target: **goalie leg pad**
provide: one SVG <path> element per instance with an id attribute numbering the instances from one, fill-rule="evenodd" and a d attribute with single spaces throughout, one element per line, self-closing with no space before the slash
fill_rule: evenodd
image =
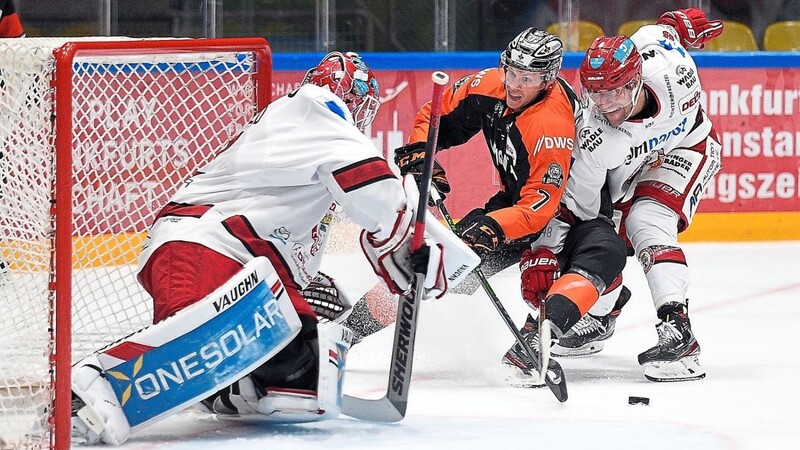
<path id="1" fill-rule="evenodd" d="M 99 440 L 112 445 L 120 445 L 129 439 L 131 428 L 114 391 L 104 375 L 96 356 L 91 356 L 76 364 L 72 370 L 72 390 L 73 394 L 72 409 L 72 438 L 74 443 L 87 444 L 96 444 Z"/>
<path id="2" fill-rule="evenodd" d="M 258 411 L 262 414 L 265 421 L 290 423 L 320 421 L 337 418 L 341 411 L 342 397 L 342 388 L 344 377 L 346 354 L 351 344 L 353 336 L 352 332 L 342 325 L 335 323 L 325 323 L 318 326 L 318 356 L 319 367 L 316 392 L 293 389 L 267 389 L 267 395 L 259 400 Z"/>
<path id="3" fill-rule="evenodd" d="M 133 430 L 171 415 L 203 399 L 240 379 L 280 352 L 301 330 L 300 320 L 283 285 L 268 259 L 259 257 L 245 265 L 239 273 L 200 301 L 159 322 L 99 352 L 97 358 Z"/>

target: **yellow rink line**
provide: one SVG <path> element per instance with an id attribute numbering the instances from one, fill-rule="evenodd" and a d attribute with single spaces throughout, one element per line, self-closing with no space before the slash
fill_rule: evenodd
<path id="1" fill-rule="evenodd" d="M 800 240 L 800 212 L 763 212 L 741 213 L 705 213 L 697 214 L 688 230 L 680 234 L 679 238 L 680 242 L 739 241 L 792 240 Z"/>
<path id="2" fill-rule="evenodd" d="M 131 233 L 109 234 L 73 237 L 73 268 L 86 268 L 130 264 L 136 262 L 147 233 L 141 233 Z M 48 251 L 49 245 L 46 241 L 37 241 L 27 242 L 16 240 L 2 240 L 0 244 L 0 255 L 9 263 L 11 270 L 45 271 L 50 264 Z"/>
<path id="3" fill-rule="evenodd" d="M 690 228 L 679 236 L 681 242 L 759 241 L 772 240 L 800 240 L 800 212 L 761 212 L 757 213 L 701 213 L 696 216 Z M 98 235 L 77 237 L 73 238 L 74 253 L 73 262 L 75 268 L 86 268 L 130 264 L 136 262 L 146 234 L 142 232 Z M 5 240 L 0 242 L 0 255 L 9 263 L 12 270 L 46 270 L 49 265 L 49 254 L 43 253 L 47 247 L 41 243 L 29 243 Z M 334 252 L 338 245 L 329 245 L 329 249 Z M 358 250 L 354 243 L 352 247 Z"/>

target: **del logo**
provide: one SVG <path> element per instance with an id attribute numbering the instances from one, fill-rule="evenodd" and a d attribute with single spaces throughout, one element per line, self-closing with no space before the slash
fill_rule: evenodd
<path id="1" fill-rule="evenodd" d="M 681 100 L 680 109 L 681 113 L 684 113 L 692 109 L 697 106 L 701 96 L 701 91 L 697 90 L 694 94 L 690 94 L 690 95 Z"/>

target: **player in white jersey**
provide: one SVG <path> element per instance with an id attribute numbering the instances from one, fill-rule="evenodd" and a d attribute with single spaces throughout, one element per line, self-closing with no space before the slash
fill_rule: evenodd
<path id="1" fill-rule="evenodd" d="M 426 274 L 424 298 L 443 295 L 447 288 L 441 245 L 427 235 L 421 251 L 410 253 L 416 190 L 393 172 L 363 131 L 379 109 L 377 79 L 357 54 L 332 52 L 308 72 L 300 88 L 263 109 L 225 151 L 191 177 L 157 215 L 140 257 L 138 280 L 154 299 L 154 325 L 76 364 L 73 370 L 73 435 L 80 443 L 101 440 L 115 445 L 126 441 L 131 430 L 162 418 L 200 400 L 207 409 L 219 416 L 254 416 L 269 420 L 310 421 L 336 417 L 341 407 L 341 379 L 350 333 L 334 322 L 318 326 L 317 317 L 299 292 L 317 275 L 333 214 L 338 208 L 363 229 L 360 242 L 375 271 L 396 294 L 408 290 L 414 272 Z M 165 367 L 183 368 L 188 376 L 170 378 L 181 383 L 182 390 L 163 391 L 159 385 L 137 380 L 122 383 L 123 394 L 116 384 L 121 375 L 163 371 Z M 244 304 L 254 306 L 243 313 L 239 323 L 233 313 Z M 148 369 L 146 365 L 163 358 L 167 363 Z M 175 350 L 174 341 L 187 342 Z"/>
<path id="2" fill-rule="evenodd" d="M 311 70 L 298 90 L 276 101 L 255 118 L 229 148 L 187 181 L 157 216 L 140 258 L 139 281 L 153 297 L 156 322 L 194 302 L 226 280 L 246 262 L 257 256 L 266 256 L 276 269 L 310 335 L 314 332 L 315 313 L 299 293 L 317 274 L 324 251 L 333 213 L 339 208 L 354 222 L 366 230 L 367 238 L 362 240 L 366 253 L 386 250 L 379 244 L 408 234 L 412 214 L 404 186 L 362 131 L 372 120 L 379 106 L 377 81 L 357 54 L 330 53 L 317 68 Z M 302 359 L 295 356 L 291 387 L 302 386 L 296 372 L 302 367 Z M 401 283 L 384 272 L 380 274 L 394 292 Z M 444 288 L 439 279 L 432 295 L 442 295 Z"/>
<path id="3" fill-rule="evenodd" d="M 601 190 L 607 181 L 611 200 L 621 214 L 621 233 L 628 238 L 644 270 L 660 322 L 656 327 L 659 338 L 657 345 L 639 355 L 639 363 L 645 367 L 645 376 L 654 381 L 675 381 L 699 379 L 706 374 L 697 362 L 700 348 L 692 332 L 687 312 L 689 272 L 676 236 L 690 225 L 705 187 L 720 168 L 720 143 L 709 119 L 700 105 L 701 88 L 696 66 L 686 48 L 699 48 L 722 32 L 722 22 L 708 21 L 700 9 L 689 9 L 664 13 L 656 25 L 643 26 L 632 36 L 598 37 L 591 45 L 580 67 L 580 78 L 588 110 L 579 132 L 580 145 L 576 152 L 563 202 L 581 221 L 599 216 L 602 206 Z"/>

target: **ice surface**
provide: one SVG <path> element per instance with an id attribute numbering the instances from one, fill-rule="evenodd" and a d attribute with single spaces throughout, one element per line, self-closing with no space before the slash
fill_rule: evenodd
<path id="1" fill-rule="evenodd" d="M 191 409 L 136 433 L 123 449 L 354 449 L 392 448 L 413 449 L 465 449 L 498 450 L 505 448 L 550 449 L 798 449 L 797 415 L 800 411 L 800 334 L 795 326 L 800 322 L 800 242 L 689 244 L 684 247 L 693 278 L 689 293 L 693 328 L 702 348 L 700 361 L 708 373 L 705 380 L 679 383 L 655 383 L 645 380 L 636 361 L 637 354 L 656 343 L 655 314 L 645 280 L 635 259 L 629 258 L 624 281 L 634 294 L 618 320 L 616 333 L 599 355 L 560 360 L 567 375 L 570 398 L 564 405 L 557 402 L 548 389 L 521 389 L 507 386 L 498 360 L 514 340 L 482 291 L 473 296 L 452 295 L 423 305 L 407 417 L 397 424 L 368 423 L 346 418 L 315 424 L 276 426 L 222 422 Z M 385 392 L 392 332 L 384 329 L 353 348 L 348 356 L 347 393 L 375 399 Z M 365 290 L 376 280 L 358 257 L 331 256 L 324 266 L 353 291 Z M 518 291 L 518 271 L 514 266 L 489 280 L 516 322 L 521 325 L 526 311 Z M 628 396 L 649 396 L 650 406 L 628 405 Z"/>

